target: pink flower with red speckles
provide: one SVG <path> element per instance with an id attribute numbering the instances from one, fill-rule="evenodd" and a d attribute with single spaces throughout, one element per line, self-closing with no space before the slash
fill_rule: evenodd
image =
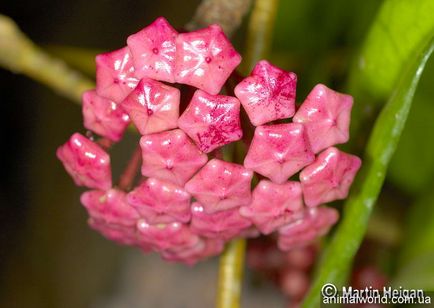
<path id="1" fill-rule="evenodd" d="M 250 75 L 243 79 L 233 72 L 242 59 L 218 25 L 212 25 L 204 29 L 179 34 L 162 16 L 140 31 L 128 37 L 126 47 L 96 56 L 96 88 L 83 94 L 83 115 L 85 128 L 105 138 L 94 142 L 78 133 L 73 134 L 69 141 L 58 148 L 57 155 L 76 184 L 93 189 L 82 194 L 81 201 L 89 215 L 89 226 L 107 238 L 121 244 L 136 246 L 144 252 L 156 251 L 165 260 L 190 264 L 221 253 L 227 240 L 237 237 L 251 238 L 278 232 L 278 247 L 285 251 L 311 242 L 325 234 L 338 218 L 337 210 L 319 205 L 346 197 L 361 163 L 360 159 L 331 146 L 348 141 L 352 97 L 332 90 L 321 84 L 315 87 L 297 111 L 295 106 L 297 75 L 281 69 L 264 60 L 259 61 Z M 101 146 L 110 150 L 111 141 L 119 142 L 130 120 L 141 135 L 138 149 L 122 174 L 117 186 L 113 187 L 109 155 Z M 190 89 L 166 84 L 175 82 L 197 88 L 187 106 Z M 250 123 L 241 122 L 245 119 L 242 109 L 247 113 Z M 225 95 L 218 95 L 224 85 Z M 233 91 L 234 81 L 240 81 Z M 141 178 L 137 173 L 141 166 Z M 293 123 L 288 122 L 293 115 Z"/>

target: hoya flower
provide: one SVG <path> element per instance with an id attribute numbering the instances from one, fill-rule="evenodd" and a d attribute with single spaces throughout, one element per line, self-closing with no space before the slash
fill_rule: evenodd
<path id="1" fill-rule="evenodd" d="M 307 133 L 313 152 L 317 153 L 326 148 L 333 145 L 347 142 L 349 138 L 349 131 L 350 117 L 353 100 L 351 96 L 339 93 L 332 90 L 321 84 L 319 84 L 312 90 L 295 115 L 293 119 L 294 123 L 301 123 L 305 125 Z"/>
<path id="2" fill-rule="evenodd" d="M 356 156 L 348 154 L 338 150 L 337 148 L 331 147 L 320 154 L 313 163 L 304 169 L 300 174 L 300 180 L 302 185 L 304 200 L 307 206 L 313 207 L 325 203 L 346 198 L 354 178 L 361 165 L 361 160 Z"/>
<path id="3" fill-rule="evenodd" d="M 213 213 L 205 213 L 204 208 L 200 203 L 193 203 L 191 210 L 192 214 L 191 229 L 197 234 L 210 238 L 214 238 L 228 240 L 239 235 L 241 231 L 251 226 L 251 221 L 241 216 L 237 208 L 233 209 L 225 210 Z"/>
<path id="4" fill-rule="evenodd" d="M 235 94 L 238 98 L 246 111 L 252 124 L 255 126 L 261 125 L 276 120 L 289 118 L 293 116 L 295 111 L 295 104 L 296 86 L 297 78 L 295 74 L 291 72 L 287 72 L 271 64 L 267 60 L 262 60 L 257 63 L 250 76 L 241 81 L 234 89 Z"/>
<path id="5" fill-rule="evenodd" d="M 57 156 L 59 160 L 61 160 L 66 170 L 73 179 L 76 185 L 91 188 L 103 190 L 109 189 L 112 185 L 110 161 L 109 155 L 100 147 L 95 143 L 78 133 L 74 133 L 66 143 L 57 149 Z"/>
<path id="6" fill-rule="evenodd" d="M 149 224 L 156 224 L 176 222 L 188 222 L 190 219 L 190 195 L 182 188 L 170 183 L 164 182 L 153 178 L 149 178 L 128 194 L 128 201 L 140 214 Z"/>
<path id="7" fill-rule="evenodd" d="M 84 127 L 96 133 L 113 141 L 119 141 L 122 137 L 125 130 L 130 122 L 128 114 L 115 102 L 97 95 L 95 90 L 85 91 L 82 97 L 82 110 L 84 123 Z"/>
<path id="8" fill-rule="evenodd" d="M 299 171 L 314 160 L 314 155 L 312 151 L 303 125 L 292 123 L 287 124 L 267 125 L 257 127 L 250 147 L 244 161 L 244 165 L 247 169 L 251 169 L 279 184 L 284 183 L 291 176 Z"/>
<path id="9" fill-rule="evenodd" d="M 129 115 L 134 124 L 142 135 L 160 132 L 177 127 L 177 123 L 179 115 L 180 93 L 178 89 L 169 86 L 157 81 L 151 79 L 143 78 L 131 94 L 122 101 L 121 105 Z"/>
<path id="10" fill-rule="evenodd" d="M 206 258 L 220 254 L 224 248 L 224 241 L 217 239 L 209 239 L 201 238 L 196 244 L 191 247 L 171 248 L 161 252 L 162 258 L 168 261 L 175 262 L 181 262 L 185 263 L 189 265 L 193 265 L 199 261 Z"/>
<path id="11" fill-rule="evenodd" d="M 106 238 L 119 244 L 124 245 L 138 245 L 137 233 L 135 227 L 126 226 L 118 225 L 112 225 L 101 221 L 95 220 L 91 218 L 88 222 L 89 226 L 93 229 L 98 232 Z"/>
<path id="12" fill-rule="evenodd" d="M 303 217 L 279 229 L 278 246 L 281 250 L 287 251 L 297 247 L 304 246 L 310 243 L 318 237 L 327 233 L 331 226 L 335 224 L 339 216 L 338 212 L 334 208 L 322 207 L 318 207 L 305 210 Z"/>
<path id="13" fill-rule="evenodd" d="M 222 87 L 234 69 L 238 66 L 241 61 L 241 56 L 239 55 L 225 35 L 220 26 L 216 25 L 211 25 L 207 28 L 192 32 L 179 34 L 176 40 L 176 65 L 175 78 L 176 82 L 193 86 L 214 95 L 219 93 Z"/>
<path id="14" fill-rule="evenodd" d="M 241 206 L 246 205 L 250 202 L 251 196 L 250 185 L 253 173 L 240 165 L 223 161 L 216 159 L 212 159 L 189 181 L 186 183 L 185 188 L 198 202 L 202 204 L 206 213 L 212 213 Z"/>
<path id="15" fill-rule="evenodd" d="M 106 53 L 100 54 L 96 56 L 96 91 L 98 95 L 119 103 L 135 88 L 139 80 L 137 79 L 132 62 L 130 51 L 127 46 L 118 50 Z"/>
<path id="16" fill-rule="evenodd" d="M 240 121 L 240 103 L 237 98 L 221 95 L 212 95 L 200 90 L 197 90 L 187 108 L 178 120 L 179 127 L 194 141 L 201 151 L 208 153 L 217 148 L 227 144 L 241 139 L 242 135 L 242 131 Z"/>
<path id="17" fill-rule="evenodd" d="M 267 180 L 261 180 L 252 193 L 252 200 L 250 204 L 240 208 L 240 214 L 245 217 L 251 220 L 263 234 L 269 234 L 281 226 L 299 218 L 303 208 L 302 193 L 300 182 L 287 182 L 283 184 L 276 184 Z"/>
<path id="18" fill-rule="evenodd" d="M 167 131 L 160 133 L 143 136 L 140 141 L 140 145 L 142 150 L 142 166 L 141 171 L 144 176 L 157 178 L 163 180 L 179 185 L 183 186 L 208 160 L 207 156 L 200 151 L 192 142 L 182 130 L 177 129 L 175 130 Z"/>
<path id="19" fill-rule="evenodd" d="M 127 42 L 133 57 L 135 70 L 135 74 L 140 78 L 145 77 L 169 82 L 173 83 L 175 80 L 174 76 L 176 48 L 175 40 L 178 34 L 164 17 L 158 18 L 151 24 L 140 31 L 128 37 Z"/>

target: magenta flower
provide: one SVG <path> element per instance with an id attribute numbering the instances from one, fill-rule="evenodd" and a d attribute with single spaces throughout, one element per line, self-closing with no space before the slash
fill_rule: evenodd
<path id="1" fill-rule="evenodd" d="M 177 127 L 177 123 L 179 115 L 180 93 L 178 89 L 166 85 L 160 82 L 150 79 L 143 78 L 131 94 L 122 101 L 121 106 L 126 110 L 134 124 L 142 135 L 160 132 Z"/>
<path id="2" fill-rule="evenodd" d="M 104 222 L 95 220 L 91 218 L 88 222 L 89 226 L 96 231 L 108 239 L 122 245 L 138 245 L 137 233 L 135 227 L 131 227 L 119 225 L 113 225 L 105 223 Z"/>
<path id="3" fill-rule="evenodd" d="M 319 83 L 310 93 L 295 115 L 293 121 L 297 123 L 301 123 L 305 125 L 307 133 L 313 152 L 317 153 L 326 148 L 333 145 L 347 142 L 349 138 L 349 129 L 351 110 L 353 102 L 353 98 L 349 95 L 342 94 L 334 91 Z"/>
<path id="4" fill-rule="evenodd" d="M 110 189 L 105 191 L 96 190 L 88 191 L 82 194 L 80 199 L 82 204 L 87 210 L 92 220 L 101 223 L 112 225 L 116 225 L 128 227 L 135 227 L 137 221 L 140 217 L 137 211 L 127 202 L 126 193 L 117 189 Z"/>
<path id="5" fill-rule="evenodd" d="M 127 46 L 118 50 L 106 53 L 100 54 L 96 56 L 96 91 L 98 95 L 119 103 L 135 88 L 139 80 L 136 78 L 130 52 Z"/>
<path id="6" fill-rule="evenodd" d="M 206 258 L 220 254 L 224 248 L 224 241 L 217 239 L 200 239 L 194 246 L 185 248 L 186 247 L 168 249 L 161 252 L 161 254 L 163 259 L 172 262 L 181 262 L 185 263 L 189 265 L 193 265 L 199 261 Z"/>
<path id="7" fill-rule="evenodd" d="M 149 178 L 128 194 L 128 201 L 140 214 L 148 223 L 153 224 L 180 222 L 187 223 L 190 219 L 190 195 L 182 188 L 170 183 L 164 182 L 153 178 Z"/>
<path id="8" fill-rule="evenodd" d="M 144 244 L 152 246 L 154 250 L 159 251 L 174 248 L 179 248 L 183 247 L 185 248 L 194 246 L 199 241 L 199 237 L 191 232 L 190 228 L 187 225 L 177 222 L 166 224 L 149 225 L 143 218 L 137 222 L 138 240 Z"/>
<path id="9" fill-rule="evenodd" d="M 299 124 L 291 123 L 289 124 L 283 124 L 259 126 L 255 129 L 255 133 L 249 149 L 244 161 L 244 165 L 247 169 L 251 169 L 279 184 L 284 183 L 291 176 L 299 171 L 314 160 L 314 155 L 311 150 L 303 125 Z"/>
<path id="10" fill-rule="evenodd" d="M 335 224 L 339 216 L 338 212 L 334 208 L 322 207 L 307 209 L 302 218 L 279 229 L 278 246 L 281 250 L 285 251 L 302 246 L 304 246 L 310 243 L 317 238 L 327 233 L 331 226 Z"/>
<path id="11" fill-rule="evenodd" d="M 287 72 L 269 63 L 268 61 L 262 60 L 257 63 L 250 76 L 241 81 L 235 88 L 235 94 L 238 98 L 246 111 L 252 124 L 255 126 L 261 125 L 276 120 L 288 118 L 293 116 L 295 111 L 295 106 L 296 86 L 297 78 L 295 74 L 291 72 Z"/>
<path id="12" fill-rule="evenodd" d="M 252 225 L 251 221 L 240 215 L 238 208 L 221 211 L 208 214 L 204 211 L 204 207 L 198 203 L 193 203 L 191 209 L 192 214 L 191 229 L 196 234 L 210 238 L 214 238 L 228 240 L 239 235 L 241 231 L 246 229 Z"/>
<path id="13" fill-rule="evenodd" d="M 74 133 L 66 143 L 58 148 L 56 153 L 59 160 L 61 160 L 66 170 L 73 179 L 77 186 L 84 186 L 91 188 L 105 190 L 109 189 L 112 185 L 110 161 L 109 155 L 95 143 L 78 133 Z"/>
<path id="14" fill-rule="evenodd" d="M 82 98 L 82 110 L 84 123 L 84 127 L 96 133 L 113 141 L 119 141 L 122 137 L 125 130 L 130 122 L 128 114 L 124 111 L 122 107 L 110 100 L 97 95 L 95 90 L 85 91 Z"/>
<path id="15" fill-rule="evenodd" d="M 188 107 L 180 117 L 178 121 L 178 126 L 188 135 L 192 138 L 201 151 L 208 153 L 215 149 L 224 145 L 241 139 L 242 135 L 242 131 L 240 123 L 240 102 L 234 97 L 219 95 L 212 95 L 197 89 Z"/>
<path id="16" fill-rule="evenodd" d="M 222 87 L 232 72 L 241 62 L 241 58 L 223 32 L 220 26 L 216 25 L 211 25 L 207 28 L 192 32 L 179 34 L 176 40 L 176 71 L 175 76 L 176 82 L 193 86 L 214 95 L 219 93 Z"/>
<path id="17" fill-rule="evenodd" d="M 212 159 L 189 181 L 186 183 L 185 188 L 196 200 L 202 204 L 206 213 L 212 213 L 237 207 L 249 204 L 251 197 L 250 185 L 253 173 L 240 165 L 223 161 L 216 159 Z"/>
<path id="18" fill-rule="evenodd" d="M 160 133 L 143 136 L 140 141 L 140 145 L 142 150 L 142 160 L 143 162 L 141 171 L 144 176 L 157 178 L 163 180 L 182 186 L 207 162 L 208 158 L 196 147 L 182 130 L 177 129 L 175 130 L 167 131 Z"/>
<path id="19" fill-rule="evenodd" d="M 136 75 L 140 78 L 145 77 L 174 83 L 175 79 L 174 75 L 176 47 L 175 41 L 178 34 L 164 17 L 158 18 L 151 24 L 140 31 L 128 37 L 127 42 L 133 57 Z"/>
<path id="20" fill-rule="evenodd" d="M 313 207 L 325 203 L 346 198 L 354 178 L 361 165 L 361 160 L 356 156 L 345 153 L 333 147 L 331 147 L 320 154 L 314 162 L 303 170 L 300 174 L 300 180 L 302 184 L 304 199 L 307 206 Z"/>
<path id="21" fill-rule="evenodd" d="M 303 206 L 301 186 L 299 182 L 287 182 L 283 184 L 276 184 L 267 180 L 261 180 L 252 193 L 252 200 L 250 204 L 240 208 L 240 214 L 245 217 L 251 220 L 263 234 L 270 234 L 283 225 L 299 218 Z"/>

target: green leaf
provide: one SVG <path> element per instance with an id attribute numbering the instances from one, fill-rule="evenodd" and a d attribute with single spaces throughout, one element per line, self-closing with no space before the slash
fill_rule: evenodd
<path id="1" fill-rule="evenodd" d="M 434 251 L 431 251 L 420 255 L 400 269 L 396 277 L 392 280 L 391 285 L 396 288 L 401 287 L 408 289 L 421 289 L 425 291 L 434 291 L 434 262 L 433 264 L 434 256 Z"/>
<path id="2" fill-rule="evenodd" d="M 46 50 L 50 53 L 66 62 L 68 64 L 74 67 L 84 73 L 90 76 L 95 76 L 95 59 L 96 55 L 102 52 L 101 50 L 81 48 L 81 47 L 66 46 L 58 45 L 51 45 L 46 47 Z"/>
<path id="3" fill-rule="evenodd" d="M 378 197 L 386 175 L 388 165 L 395 150 L 405 124 L 412 102 L 414 94 L 425 65 L 434 48 L 434 41 L 430 35 L 424 42 L 409 62 L 406 70 L 397 84 L 395 90 L 380 114 L 375 124 L 367 146 L 363 161 L 363 166 L 349 197 L 345 204 L 343 216 L 334 235 L 324 251 L 323 257 L 320 263 L 311 288 L 303 304 L 304 307 L 318 307 L 320 302 L 320 292 L 323 285 L 327 283 L 333 283 L 339 286 L 343 283 L 355 255 L 364 236 L 372 209 Z"/>
<path id="4" fill-rule="evenodd" d="M 424 41 L 426 37 L 433 33 L 434 29 L 434 20 L 433 16 L 434 8 L 434 0 L 419 0 L 415 1 L 401 0 L 387 0 L 383 4 L 367 37 L 358 60 L 351 73 L 351 79 L 350 83 L 369 92 L 374 97 L 378 99 L 388 97 L 402 72 L 403 68 L 417 49 Z"/>

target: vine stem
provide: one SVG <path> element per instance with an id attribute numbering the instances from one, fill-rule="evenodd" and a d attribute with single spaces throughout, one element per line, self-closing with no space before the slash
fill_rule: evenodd
<path id="1" fill-rule="evenodd" d="M 274 22 L 278 4 L 278 0 L 256 0 L 254 4 L 248 26 L 246 49 L 244 56 L 242 73 L 248 74 L 258 60 L 265 57 L 271 45 L 272 35 L 274 28 Z M 224 252 L 220 258 L 219 272 L 216 308 L 236 308 L 240 307 L 240 301 L 243 277 L 246 239 L 236 239 L 228 243 Z"/>

